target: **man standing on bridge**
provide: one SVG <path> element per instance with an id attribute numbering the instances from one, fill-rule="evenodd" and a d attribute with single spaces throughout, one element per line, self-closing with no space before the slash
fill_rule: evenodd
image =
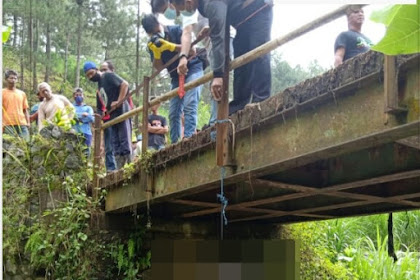
<path id="1" fill-rule="evenodd" d="M 124 80 L 113 72 L 102 72 L 97 69 L 96 64 L 88 60 L 84 65 L 84 71 L 86 76 L 90 81 L 99 83 L 98 84 L 97 105 L 98 113 L 102 115 L 104 120 L 111 120 L 121 115 L 127 111 L 128 103 L 125 97 L 128 91 L 128 82 Z M 131 162 L 132 147 L 131 146 L 131 126 L 130 121 L 127 119 L 112 126 L 112 144 L 118 170 L 121 168 L 127 163 Z M 108 172 L 113 170 L 112 161 L 109 161 L 110 166 L 106 163 Z"/>
<path id="2" fill-rule="evenodd" d="M 209 19 L 210 33 L 212 44 L 212 58 L 211 64 L 214 76 L 211 87 L 212 94 L 216 100 L 220 100 L 223 92 L 223 76 L 225 60 L 229 54 L 225 54 L 225 43 L 225 33 L 227 24 L 232 25 L 237 31 L 233 44 L 235 58 L 244 54 L 269 41 L 270 39 L 272 20 L 272 0 L 228 0 L 224 1 L 202 0 L 170 0 L 176 10 L 183 15 L 188 16 L 192 14 L 198 9 L 201 15 Z M 245 65 L 236 69 L 234 73 L 234 96 L 233 100 L 229 105 L 229 115 L 244 108 L 244 106 L 250 102 L 260 102 L 270 97 L 271 84 L 270 54 L 266 54 Z M 182 75 L 182 68 L 180 64 L 178 70 Z M 181 52 L 180 57 L 187 55 Z"/>
<path id="3" fill-rule="evenodd" d="M 335 59 L 334 66 L 336 67 L 344 62 L 344 61 L 369 50 L 371 45 L 372 45 L 371 40 L 361 33 L 361 29 L 364 21 L 364 12 L 360 5 L 353 5 L 348 8 L 346 12 L 348 24 L 348 31 L 343 32 L 339 34 L 335 42 L 334 48 L 335 54 Z"/>

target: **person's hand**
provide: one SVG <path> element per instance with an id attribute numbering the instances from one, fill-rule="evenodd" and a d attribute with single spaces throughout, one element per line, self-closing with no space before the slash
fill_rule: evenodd
<path id="1" fill-rule="evenodd" d="M 113 101 L 111 104 L 111 110 L 117 109 L 115 108 L 119 105 L 118 101 Z"/>
<path id="2" fill-rule="evenodd" d="M 180 58 L 179 63 L 177 69 L 178 76 L 179 75 L 184 75 L 186 76 L 188 72 L 188 66 L 187 68 L 188 59 L 184 56 Z"/>
<path id="3" fill-rule="evenodd" d="M 84 112 L 83 114 L 82 112 L 82 117 L 87 117 L 90 115 L 86 112 Z"/>
<path id="4" fill-rule="evenodd" d="M 223 91 L 223 78 L 219 77 L 218 78 L 214 78 L 211 85 L 211 92 L 215 101 L 220 101 L 222 97 Z"/>
<path id="5" fill-rule="evenodd" d="M 206 27 L 203 27 L 199 33 L 198 32 L 197 39 L 195 40 L 200 41 L 206 37 L 209 36 L 210 32 L 210 27 L 208 26 L 204 26 Z"/>

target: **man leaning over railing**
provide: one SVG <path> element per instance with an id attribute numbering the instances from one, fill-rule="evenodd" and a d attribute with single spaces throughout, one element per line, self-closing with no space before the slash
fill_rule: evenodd
<path id="1" fill-rule="evenodd" d="M 166 63 L 174 57 L 179 55 L 175 52 L 180 50 L 180 46 L 182 31 L 181 27 L 177 25 L 171 26 L 165 26 L 161 25 L 152 13 L 143 17 L 142 21 L 142 25 L 147 34 L 151 37 L 148 45 L 153 57 L 153 67 L 160 71 Z M 171 143 L 175 143 L 181 138 L 181 116 L 183 111 L 185 118 L 185 126 L 184 137 L 189 138 L 196 132 L 198 107 L 199 99 L 202 85 L 185 92 L 185 96 L 176 96 L 170 100 L 169 117 Z M 203 68 L 202 63 L 197 57 L 193 57 L 188 61 L 189 70 L 185 77 L 186 84 L 203 76 Z M 178 59 L 170 65 L 166 67 L 171 77 L 171 89 L 179 87 L 179 76 L 176 70 L 178 63 Z"/>
<path id="2" fill-rule="evenodd" d="M 225 54 L 225 38 L 226 24 L 232 25 L 238 31 L 234 40 L 234 56 L 236 58 L 269 41 L 270 37 L 272 21 L 272 0 L 229 0 L 223 1 L 201 0 L 170 0 L 177 11 L 186 16 L 193 14 L 197 10 L 205 17 L 209 18 L 210 34 L 213 51 L 211 64 L 214 77 L 212 83 L 211 90 L 213 95 L 216 100 L 220 100 L 223 92 L 223 78 L 225 59 L 228 54 Z M 234 99 L 229 105 L 229 115 L 241 109 L 250 102 L 252 96 L 252 102 L 260 102 L 270 97 L 271 84 L 270 54 L 266 54 L 251 62 L 236 69 L 234 75 Z M 183 67 L 181 65 L 177 67 L 181 75 Z"/>

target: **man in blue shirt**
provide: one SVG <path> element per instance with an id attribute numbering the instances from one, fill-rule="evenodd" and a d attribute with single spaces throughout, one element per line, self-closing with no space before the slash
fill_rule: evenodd
<path id="1" fill-rule="evenodd" d="M 153 53 L 153 67 L 160 71 L 166 63 L 170 61 L 173 57 L 177 56 L 181 48 L 181 41 L 182 31 L 181 27 L 177 25 L 171 26 L 165 26 L 161 25 L 153 14 L 143 16 L 142 25 L 147 34 L 151 37 L 155 35 L 159 37 L 162 46 L 158 48 L 164 50 L 161 52 L 157 52 L 157 49 L 149 43 L 148 45 Z M 182 112 L 184 113 L 185 123 L 184 137 L 189 138 L 196 132 L 198 105 L 201 89 L 201 85 L 186 92 L 183 98 L 177 96 L 171 99 L 169 111 L 170 133 L 171 143 L 175 143 L 181 138 L 181 118 Z M 185 83 L 195 80 L 203 76 L 203 63 L 196 57 L 188 58 L 188 72 L 185 77 Z M 179 77 L 176 69 L 179 61 L 179 59 L 167 67 L 171 77 L 171 89 L 177 88 L 179 84 Z"/>
<path id="2" fill-rule="evenodd" d="M 75 129 L 77 133 L 83 134 L 87 148 L 86 155 L 87 153 L 87 158 L 90 154 L 90 148 L 92 140 L 92 133 L 90 125 L 94 120 L 94 115 L 92 107 L 87 105 L 83 103 L 84 97 L 82 88 L 76 88 L 73 93 L 74 101 L 75 99 L 74 105 L 76 116 L 76 123 L 73 128 Z"/>

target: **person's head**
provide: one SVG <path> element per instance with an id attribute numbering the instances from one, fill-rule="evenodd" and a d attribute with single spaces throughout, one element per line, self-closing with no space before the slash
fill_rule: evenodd
<path id="1" fill-rule="evenodd" d="M 36 94 L 39 101 L 40 102 L 42 102 L 44 99 L 44 97 L 40 95 L 40 92 L 38 91 L 37 90 Z"/>
<path id="2" fill-rule="evenodd" d="M 354 27 L 358 27 L 359 29 L 362 25 L 364 21 L 364 12 L 361 5 L 352 5 L 346 10 L 346 14 L 349 28 Z"/>
<path id="3" fill-rule="evenodd" d="M 109 61 L 104 61 L 101 65 L 99 69 L 102 72 L 114 72 L 115 70 L 114 66 L 111 61 L 107 60 Z"/>
<path id="4" fill-rule="evenodd" d="M 155 14 L 159 13 L 164 15 L 167 19 L 172 20 L 176 19 L 177 13 L 174 7 L 170 2 L 169 4 L 169 0 L 151 0 L 152 13 Z"/>
<path id="5" fill-rule="evenodd" d="M 7 70 L 5 73 L 5 78 L 7 82 L 7 86 L 8 88 L 12 88 L 15 87 L 18 79 L 18 75 L 16 71 L 12 70 Z"/>
<path id="6" fill-rule="evenodd" d="M 48 100 L 51 99 L 52 95 L 52 92 L 51 87 L 48 83 L 44 82 L 41 83 L 37 85 L 39 86 L 37 87 L 38 91 L 40 97 L 45 98 Z"/>
<path id="7" fill-rule="evenodd" d="M 82 88 L 75 88 L 73 91 L 73 97 L 76 103 L 76 104 L 80 105 L 83 104 L 84 97 Z"/>
<path id="8" fill-rule="evenodd" d="M 144 16 L 141 23 L 143 28 L 150 38 L 153 34 L 162 33 L 163 29 L 158 21 L 156 16 L 152 14 L 148 14 Z M 159 35 L 163 38 L 162 34 Z"/>
<path id="9" fill-rule="evenodd" d="M 93 82 L 97 82 L 99 81 L 101 76 L 101 72 L 97 68 L 95 63 L 91 61 L 86 61 L 88 62 L 85 62 L 83 69 L 87 78 L 91 81 Z"/>
<path id="10" fill-rule="evenodd" d="M 170 0 L 170 3 L 173 5 L 177 12 L 181 13 L 184 16 L 190 16 L 194 14 L 198 7 L 198 0 Z"/>
<path id="11" fill-rule="evenodd" d="M 160 108 L 160 103 L 159 103 L 155 105 L 150 107 L 150 110 L 155 114 L 157 113 L 159 106 Z M 150 101 L 154 100 L 155 98 L 156 97 L 151 97 Z"/>

